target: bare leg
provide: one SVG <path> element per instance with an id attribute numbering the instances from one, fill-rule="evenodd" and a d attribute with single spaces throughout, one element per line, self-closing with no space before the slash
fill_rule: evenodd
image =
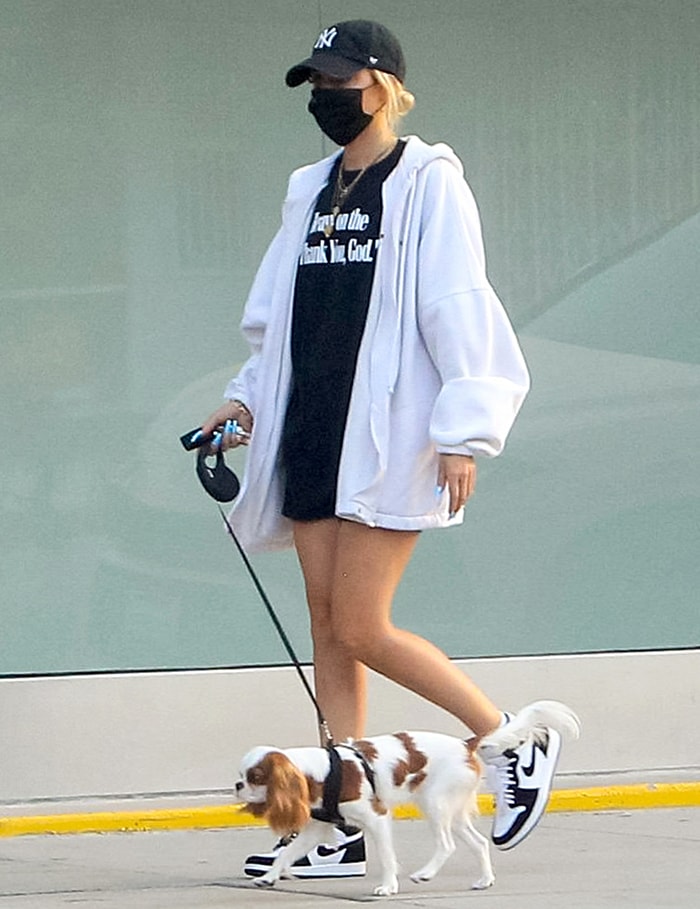
<path id="1" fill-rule="evenodd" d="M 336 640 L 331 619 L 331 598 L 338 534 L 341 522 L 337 519 L 294 523 L 294 541 L 305 581 L 306 593 L 310 614 L 314 656 L 314 670 L 316 693 L 322 711 L 337 742 L 350 738 L 361 738 L 364 733 L 366 710 L 366 673 L 363 665 L 354 658 L 343 644 Z"/>
<path id="2" fill-rule="evenodd" d="M 417 541 L 418 533 L 385 530 L 345 521 L 339 527 L 332 599 L 332 612 L 335 635 L 355 657 L 369 667 L 453 714 L 479 736 L 497 728 L 502 715 L 483 692 L 434 645 L 412 633 L 395 627 L 390 620 L 393 595 Z"/>
<path id="3" fill-rule="evenodd" d="M 501 714 L 481 690 L 434 645 L 414 634 L 395 627 L 390 620 L 393 596 L 415 547 L 419 533 L 385 530 L 347 521 L 330 520 L 308 523 L 295 522 L 295 542 L 306 581 L 314 642 L 317 689 L 322 708 L 337 739 L 363 735 L 365 694 L 364 681 L 359 664 L 363 664 L 436 704 L 456 716 L 479 736 L 499 726 Z"/>

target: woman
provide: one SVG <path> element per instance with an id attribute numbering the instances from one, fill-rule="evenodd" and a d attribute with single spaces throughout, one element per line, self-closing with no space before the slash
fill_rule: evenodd
<path id="1" fill-rule="evenodd" d="M 286 73 L 287 85 L 312 84 L 309 111 L 342 151 L 291 176 L 280 229 L 259 268 L 241 324 L 253 354 L 225 391 L 226 402 L 202 426 L 223 450 L 242 443 L 235 426 L 251 433 L 246 473 L 231 519 L 242 542 L 251 551 L 294 545 L 303 573 L 311 619 L 316 694 L 336 740 L 362 737 L 365 718 L 365 667 L 371 668 L 454 714 L 479 738 L 508 719 L 435 645 L 391 623 L 391 601 L 422 529 L 459 524 L 476 480 L 475 455 L 498 455 L 530 385 L 527 368 L 507 317 L 486 276 L 479 217 L 459 161 L 449 147 L 396 137 L 397 120 L 413 106 L 413 97 L 404 89 L 405 63 L 398 40 L 380 24 L 356 19 L 323 30 L 310 57 Z M 513 751 L 501 759 L 493 839 L 504 849 L 523 839 L 540 819 L 515 770 L 523 755 Z M 560 744 L 553 730 L 546 745 L 523 747 L 537 767 L 534 776 L 548 792 Z"/>

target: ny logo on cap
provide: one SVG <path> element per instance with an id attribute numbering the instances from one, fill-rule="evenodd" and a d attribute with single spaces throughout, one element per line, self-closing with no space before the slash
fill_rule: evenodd
<path id="1" fill-rule="evenodd" d="M 313 49 L 330 48 L 337 35 L 337 29 L 334 25 L 333 27 L 324 29 L 319 36 L 315 44 Z"/>

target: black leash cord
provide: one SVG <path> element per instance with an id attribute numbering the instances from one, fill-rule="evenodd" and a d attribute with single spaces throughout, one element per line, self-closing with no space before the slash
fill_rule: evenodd
<path id="1" fill-rule="evenodd" d="M 333 737 L 315 696 L 303 672 L 301 665 L 292 645 L 281 624 L 278 617 L 261 584 L 222 507 L 218 503 L 217 506 L 228 532 L 235 544 L 260 596 L 289 656 L 292 661 L 304 687 L 312 702 L 316 711 L 319 726 L 328 746 L 333 745 Z"/>

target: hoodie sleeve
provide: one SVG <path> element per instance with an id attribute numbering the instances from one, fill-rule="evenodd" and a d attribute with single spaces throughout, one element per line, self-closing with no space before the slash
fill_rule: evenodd
<path id="1" fill-rule="evenodd" d="M 224 392 L 224 398 L 230 400 L 237 399 L 244 403 L 254 415 L 256 408 L 256 392 L 257 376 L 263 341 L 268 323 L 276 273 L 276 264 L 279 258 L 282 241 L 282 227 L 280 229 L 267 250 L 259 267 L 248 297 L 240 325 L 241 331 L 250 348 L 251 354 L 238 373 L 228 384 Z"/>
<path id="2" fill-rule="evenodd" d="M 418 315 L 421 332 L 442 383 L 431 417 L 430 436 L 440 453 L 482 454 L 493 457 L 500 453 L 529 388 L 528 370 L 513 329 L 502 305 L 487 278 L 479 215 L 472 193 L 454 164 L 444 158 L 427 164 L 421 210 L 421 230 L 418 255 Z"/>

